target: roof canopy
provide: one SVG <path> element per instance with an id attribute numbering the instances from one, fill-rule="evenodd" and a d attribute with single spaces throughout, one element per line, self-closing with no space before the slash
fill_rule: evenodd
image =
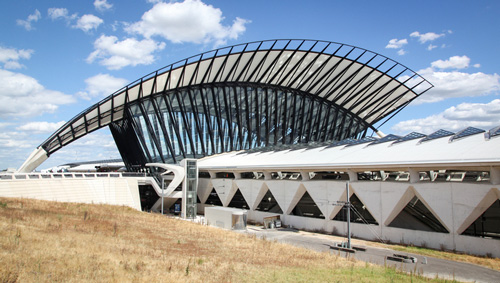
<path id="1" fill-rule="evenodd" d="M 64 125 L 40 145 L 48 156 L 66 145 L 89 133 L 124 119 L 129 104 L 146 99 L 156 94 L 196 86 L 205 87 L 209 85 L 239 84 L 246 87 L 271 87 L 306 95 L 338 109 L 371 128 L 376 123 L 391 117 L 414 99 L 432 87 L 429 82 L 408 68 L 386 57 L 368 50 L 349 45 L 332 42 L 309 40 L 271 40 L 246 43 L 222 48 L 197 55 L 167 66 L 145 76 L 117 91 L 79 114 Z"/>
<path id="2" fill-rule="evenodd" d="M 255 42 L 226 47 L 197 55 L 167 66 L 152 73 L 128 85 L 87 109 L 68 122 L 43 143 L 42 147 L 50 154 L 65 145 L 86 134 L 123 118 L 124 105 L 158 92 L 195 85 L 230 82 L 245 82 L 276 86 L 299 90 L 332 102 L 356 115 L 372 125 L 404 106 L 421 94 L 433 86 L 419 75 L 406 67 L 382 55 L 357 47 L 333 42 L 306 40 L 273 40 Z"/>

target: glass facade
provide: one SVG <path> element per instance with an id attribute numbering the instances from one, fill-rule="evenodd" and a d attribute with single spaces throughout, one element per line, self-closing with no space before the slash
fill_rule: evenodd
<path id="1" fill-rule="evenodd" d="M 196 218 L 197 212 L 197 195 L 198 177 L 197 160 L 187 159 L 180 163 L 183 164 L 185 168 L 186 173 L 185 178 L 183 185 L 183 217 L 185 218 L 192 219 Z"/>
<path id="2" fill-rule="evenodd" d="M 349 137 L 363 137 L 370 126 L 354 115 L 329 102 L 295 90 L 286 90 L 275 87 L 242 86 L 236 85 L 190 87 L 172 91 L 167 91 L 129 104 L 126 110 L 131 118 L 131 124 L 146 162 L 159 162 L 174 163 L 184 158 L 197 158 L 229 151 L 271 146 L 345 139 Z M 119 148 L 122 155 L 127 154 Z"/>

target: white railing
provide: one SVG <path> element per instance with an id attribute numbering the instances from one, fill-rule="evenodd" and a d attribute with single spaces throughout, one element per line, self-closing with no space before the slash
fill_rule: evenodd
<path id="1" fill-rule="evenodd" d="M 147 177 L 146 173 L 120 172 L 87 172 L 85 173 L 66 172 L 62 173 L 6 173 L 0 174 L 0 181 L 5 180 L 28 180 L 51 179 L 70 179 L 93 178 L 111 178 L 134 177 Z"/>

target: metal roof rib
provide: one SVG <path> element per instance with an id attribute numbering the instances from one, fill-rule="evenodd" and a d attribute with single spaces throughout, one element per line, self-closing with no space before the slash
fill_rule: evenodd
<path id="1" fill-rule="evenodd" d="M 140 90 L 140 86 L 147 85 L 147 92 L 145 96 L 152 96 L 162 92 L 195 85 L 225 83 L 229 80 L 243 84 L 257 83 L 303 92 L 304 82 L 310 86 L 307 94 L 343 109 L 347 113 L 366 123 L 366 127 L 371 127 L 375 123 L 383 119 L 387 119 L 405 103 L 388 101 L 389 105 L 370 105 L 372 111 L 365 111 L 364 107 L 356 107 L 358 102 L 377 100 L 379 96 L 389 98 L 387 92 L 398 87 L 403 88 L 408 95 L 401 99 L 409 102 L 431 88 L 432 84 L 413 71 L 391 59 L 372 51 L 354 46 L 335 42 L 301 39 L 278 39 L 244 43 L 212 50 L 181 60 L 152 72 L 115 92 L 101 101 L 83 111 L 60 128 L 45 141 L 41 145 L 49 155 L 85 135 L 75 135 L 65 138 L 64 143 L 54 143 L 63 133 L 79 124 L 83 116 L 85 120 L 85 128 L 92 126 L 88 133 L 124 119 L 123 111 L 114 113 L 115 109 L 121 109 L 137 100 L 146 99 Z M 392 62 L 409 73 L 411 81 L 400 81 L 384 67 L 386 62 Z M 377 81 L 382 85 L 386 81 L 390 81 L 397 86 L 386 89 L 381 89 L 382 93 L 366 91 L 371 88 L 378 88 Z M 111 121 L 106 120 L 100 108 L 103 104 L 112 108 L 104 110 L 114 112 Z M 368 76 L 377 73 L 376 81 L 367 80 Z M 428 87 L 416 88 L 412 86 L 424 84 Z M 328 99 L 329 96 L 340 98 L 339 101 Z M 369 116 L 368 112 L 377 113 L 376 117 Z M 337 70 L 336 65 L 343 63 Z M 330 62 L 328 66 L 322 64 Z"/>

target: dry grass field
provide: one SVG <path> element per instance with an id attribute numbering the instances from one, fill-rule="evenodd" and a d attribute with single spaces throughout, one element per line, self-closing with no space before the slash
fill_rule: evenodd
<path id="1" fill-rule="evenodd" d="M 140 212 L 124 207 L 51 202 L 25 199 L 0 198 L 0 282 L 76 282 L 89 281 L 112 282 L 351 282 L 420 282 L 437 281 L 410 274 L 405 274 L 392 269 L 355 261 L 324 253 L 319 253 L 300 248 L 263 240 L 241 234 L 148 213 Z"/>

